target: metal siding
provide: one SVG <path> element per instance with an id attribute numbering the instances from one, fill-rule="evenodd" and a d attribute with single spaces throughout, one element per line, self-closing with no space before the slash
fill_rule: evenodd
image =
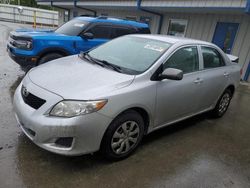
<path id="1" fill-rule="evenodd" d="M 250 37 L 250 22 L 248 22 L 247 25 L 246 33 L 245 33 L 243 42 L 242 42 L 240 46 L 240 50 L 238 54 L 234 54 L 237 55 L 238 55 L 240 59 L 240 64 L 243 65 L 243 72 L 245 72 L 248 64 L 250 60 L 250 41 L 249 43 Z"/>
<path id="2" fill-rule="evenodd" d="M 204 21 L 203 29 L 201 39 L 202 40 L 208 41 L 209 39 L 210 28 L 212 27 L 213 22 L 212 15 L 205 15 L 206 19 L 206 21 Z"/>
<path id="3" fill-rule="evenodd" d="M 247 0 L 153 0 L 155 1 L 149 0 L 145 0 L 142 2 L 142 6 L 152 6 L 175 7 L 230 7 L 240 7 L 244 8 L 246 5 Z"/>

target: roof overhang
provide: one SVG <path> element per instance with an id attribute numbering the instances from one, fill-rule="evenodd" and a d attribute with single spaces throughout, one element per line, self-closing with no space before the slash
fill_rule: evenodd
<path id="1" fill-rule="evenodd" d="M 199 13 L 239 13 L 237 14 L 249 13 L 250 15 L 250 0 L 247 0 L 247 4 L 246 5 L 238 6 L 233 6 L 229 7 L 224 5 L 219 6 L 216 4 L 203 5 L 201 4 L 190 4 L 190 5 L 186 3 L 182 5 L 183 4 L 173 4 L 175 5 L 160 3 L 154 3 L 153 7 L 152 5 L 152 1 L 151 4 L 148 0 L 146 1 L 142 1 L 141 6 L 142 7 L 147 9 L 153 11 L 161 13 L 174 12 Z M 94 1 L 84 1 L 78 0 L 77 5 L 82 7 L 87 8 L 94 10 L 104 9 L 107 10 L 116 9 L 121 10 L 136 10 L 136 0 L 132 1 L 125 0 L 123 1 L 106 0 Z M 74 8 L 74 1 L 66 0 L 37 0 L 38 5 L 46 5 L 50 6 L 53 1 L 53 5 L 64 8 L 69 9 L 70 9 Z"/>

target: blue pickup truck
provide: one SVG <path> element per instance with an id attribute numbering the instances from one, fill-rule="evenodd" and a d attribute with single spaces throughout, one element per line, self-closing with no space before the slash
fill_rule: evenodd
<path id="1" fill-rule="evenodd" d="M 11 32 L 7 44 L 7 50 L 11 58 L 23 68 L 32 67 L 42 64 L 51 60 L 63 57 L 69 55 L 77 54 L 82 51 L 86 51 L 94 47 L 104 43 L 114 38 L 124 35 L 137 33 L 144 34 L 150 33 L 148 25 L 143 23 L 115 18 L 101 17 L 76 17 L 55 30 L 43 30 L 21 29 Z"/>

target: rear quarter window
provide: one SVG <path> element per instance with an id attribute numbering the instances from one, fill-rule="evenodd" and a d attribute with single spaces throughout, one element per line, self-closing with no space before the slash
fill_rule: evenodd
<path id="1" fill-rule="evenodd" d="M 143 34 L 150 34 L 151 33 L 149 28 L 138 28 L 138 33 Z"/>
<path id="2" fill-rule="evenodd" d="M 112 27 L 112 37 L 110 38 L 115 38 L 126 35 L 136 33 L 136 30 L 132 28 L 120 27 Z"/>

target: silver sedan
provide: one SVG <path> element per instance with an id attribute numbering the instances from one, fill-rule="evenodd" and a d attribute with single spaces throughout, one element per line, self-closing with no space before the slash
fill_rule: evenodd
<path id="1" fill-rule="evenodd" d="M 88 52 L 55 60 L 40 66 L 29 71 L 15 92 L 14 101 L 14 109 L 17 120 L 23 132 L 38 146 L 52 152 L 64 155 L 81 155 L 95 152 L 100 150 L 107 159 L 117 160 L 122 159 L 130 155 L 137 147 L 144 136 L 155 130 L 204 112 L 209 111 L 216 117 L 221 117 L 226 111 L 240 79 L 240 67 L 231 61 L 235 57 L 224 54 L 222 50 L 210 43 L 195 40 L 156 35 L 128 35 L 111 41 Z"/>

